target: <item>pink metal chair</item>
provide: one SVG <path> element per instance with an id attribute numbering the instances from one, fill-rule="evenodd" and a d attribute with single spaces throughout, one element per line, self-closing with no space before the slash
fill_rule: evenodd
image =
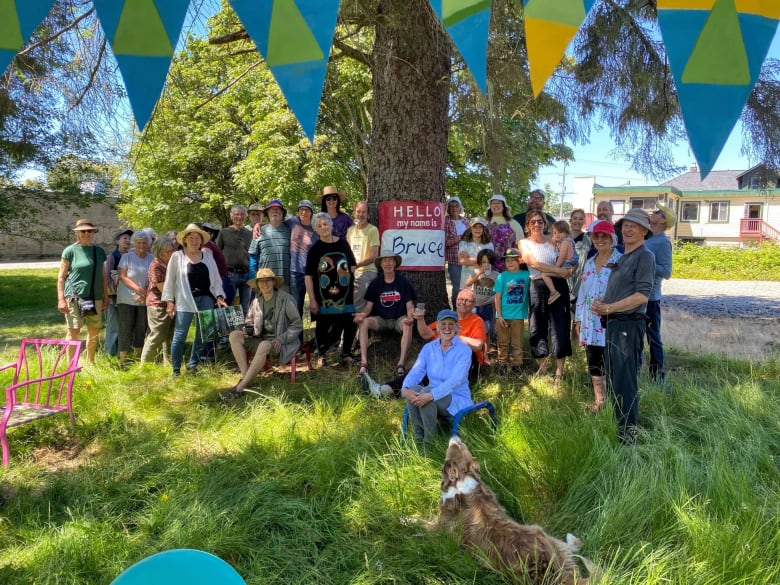
<path id="1" fill-rule="evenodd" d="M 10 385 L 6 386 L 5 397 L 0 424 L 0 442 L 2 446 L 2 465 L 7 467 L 9 460 L 9 451 L 7 429 L 61 413 L 68 413 L 72 427 L 76 425 L 72 405 L 72 392 L 76 374 L 82 369 L 78 364 L 82 346 L 80 341 L 47 340 L 41 339 L 22 339 L 17 361 L 0 367 L 0 372 L 13 369 L 13 377 Z"/>

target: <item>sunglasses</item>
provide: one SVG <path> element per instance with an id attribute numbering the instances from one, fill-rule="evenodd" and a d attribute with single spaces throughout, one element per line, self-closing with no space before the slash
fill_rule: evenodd
<path id="1" fill-rule="evenodd" d="M 329 195 L 323 198 L 326 201 L 334 200 L 338 200 L 339 199 L 337 195 Z"/>
<path id="2" fill-rule="evenodd" d="M 540 220 L 530 220 L 528 223 L 530 224 L 528 225 L 544 224 L 544 220 L 538 219 Z"/>
<path id="3" fill-rule="evenodd" d="M 81 231 L 82 233 L 89 234 L 94 234 L 98 231 L 94 229 L 91 230 L 78 230 Z"/>

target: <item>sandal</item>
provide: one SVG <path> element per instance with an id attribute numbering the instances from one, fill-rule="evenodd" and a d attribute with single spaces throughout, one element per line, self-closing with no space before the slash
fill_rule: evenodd
<path id="1" fill-rule="evenodd" d="M 553 377 L 553 386 L 558 387 L 556 386 L 560 386 L 563 380 L 563 374 L 555 374 Z"/>
<path id="2" fill-rule="evenodd" d="M 359 370 L 358 374 L 361 376 L 368 373 L 368 364 L 362 361 L 359 365 Z"/>
<path id="3" fill-rule="evenodd" d="M 589 412 L 594 415 L 598 414 L 601 408 L 604 404 L 604 402 L 594 401 L 592 405 L 589 408 Z"/>
<path id="4" fill-rule="evenodd" d="M 396 367 L 395 372 L 395 376 L 398 378 L 405 376 L 408 372 L 404 364 L 398 364 Z"/>
<path id="5" fill-rule="evenodd" d="M 548 305 L 550 305 L 557 301 L 561 296 L 561 295 L 558 291 L 554 291 L 554 292 L 550 294 L 548 301 Z"/>

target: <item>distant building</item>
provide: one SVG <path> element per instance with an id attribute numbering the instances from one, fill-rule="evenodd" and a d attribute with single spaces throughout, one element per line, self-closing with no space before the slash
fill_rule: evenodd
<path id="1" fill-rule="evenodd" d="M 673 209 L 677 215 L 677 222 L 668 235 L 675 240 L 696 242 L 709 245 L 740 245 L 765 241 L 780 242 L 780 173 L 770 171 L 761 164 L 747 170 L 713 171 L 703 180 L 694 164 L 688 172 L 656 186 L 636 186 L 604 187 L 597 185 L 593 179 L 585 177 L 575 179 L 575 207 L 584 207 L 590 220 L 597 204 L 605 200 L 612 202 L 616 221 L 631 208 L 640 208 L 651 211 L 660 203 Z M 587 186 L 592 190 L 590 200 L 585 202 Z"/>

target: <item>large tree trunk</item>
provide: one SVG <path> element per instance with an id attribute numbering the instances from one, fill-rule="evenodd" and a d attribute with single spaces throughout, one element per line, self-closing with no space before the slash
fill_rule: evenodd
<path id="1" fill-rule="evenodd" d="M 368 199 L 372 223 L 378 222 L 378 202 L 391 200 L 444 201 L 444 182 L 447 157 L 449 76 L 450 72 L 450 43 L 427 0 L 377 0 L 376 38 L 373 54 L 373 102 L 371 148 L 371 161 L 368 177 Z M 420 300 L 426 302 L 429 316 L 447 305 L 444 270 L 433 272 L 405 272 L 415 287 Z"/>

